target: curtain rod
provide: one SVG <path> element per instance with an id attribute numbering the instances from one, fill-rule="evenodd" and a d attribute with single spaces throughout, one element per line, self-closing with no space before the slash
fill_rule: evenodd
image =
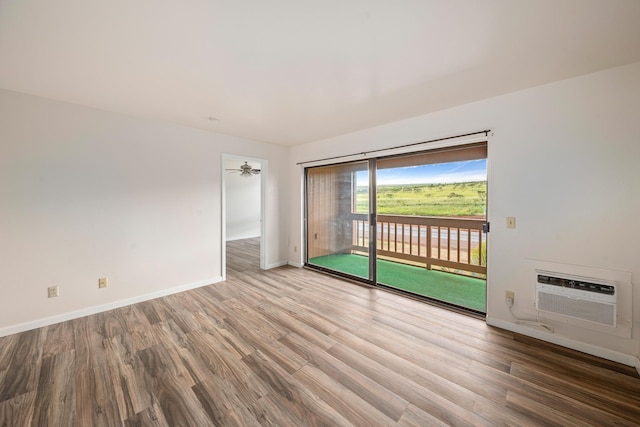
<path id="1" fill-rule="evenodd" d="M 314 160 L 299 162 L 295 164 L 300 165 L 322 161 L 338 159 L 348 157 L 352 157 L 357 155 L 361 155 L 365 156 L 368 154 L 379 152 L 420 145 L 429 143 L 438 142 L 446 140 L 482 134 L 488 135 L 492 130 L 484 130 L 470 133 L 446 137 L 425 141 L 407 144 L 402 145 L 393 147 L 373 150 L 357 153 L 324 158 Z"/>

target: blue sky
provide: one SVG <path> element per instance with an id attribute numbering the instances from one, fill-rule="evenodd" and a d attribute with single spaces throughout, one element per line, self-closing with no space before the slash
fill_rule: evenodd
<path id="1" fill-rule="evenodd" d="M 482 181 L 486 180 L 486 159 L 444 163 L 377 170 L 377 183 L 380 185 L 447 183 L 478 181 Z M 359 174 L 358 181 L 360 182 L 366 176 L 366 172 L 362 175 Z"/>

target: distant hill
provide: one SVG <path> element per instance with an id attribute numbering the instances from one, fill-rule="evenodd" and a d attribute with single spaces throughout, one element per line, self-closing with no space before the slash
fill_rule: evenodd
<path id="1" fill-rule="evenodd" d="M 421 216 L 472 217 L 482 218 L 486 217 L 486 195 L 487 181 L 474 181 L 448 184 L 418 184 L 378 185 L 377 204 L 377 213 L 382 214 Z M 357 212 L 366 214 L 368 206 L 368 192 L 367 187 L 357 187 Z"/>

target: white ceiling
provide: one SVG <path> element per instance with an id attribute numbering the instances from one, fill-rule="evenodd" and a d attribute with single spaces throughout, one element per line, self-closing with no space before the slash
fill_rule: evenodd
<path id="1" fill-rule="evenodd" d="M 0 88 L 7 89 L 117 112 L 171 122 L 284 145 L 304 143 L 610 67 L 640 61 L 640 0 L 199 0 L 120 0 L 98 1 L 76 0 L 0 0 Z"/>

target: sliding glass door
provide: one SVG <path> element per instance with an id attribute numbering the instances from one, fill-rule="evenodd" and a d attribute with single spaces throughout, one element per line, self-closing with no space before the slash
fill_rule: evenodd
<path id="1" fill-rule="evenodd" d="M 479 312 L 486 313 L 486 236 L 483 230 L 486 219 L 486 144 L 478 144 L 422 153 L 378 159 L 377 164 L 377 274 L 377 283 Z"/>
<path id="2" fill-rule="evenodd" d="M 486 312 L 486 210 L 487 178 L 486 169 L 487 147 L 485 142 L 430 151 L 306 169 L 306 217 L 307 265 L 354 277 L 375 284 L 418 295 L 481 313 Z"/>
<path id="3" fill-rule="evenodd" d="M 363 161 L 306 169 L 306 226 L 307 264 L 367 280 L 371 280 L 370 267 L 369 228 L 369 181 L 370 177 L 368 161 Z"/>

